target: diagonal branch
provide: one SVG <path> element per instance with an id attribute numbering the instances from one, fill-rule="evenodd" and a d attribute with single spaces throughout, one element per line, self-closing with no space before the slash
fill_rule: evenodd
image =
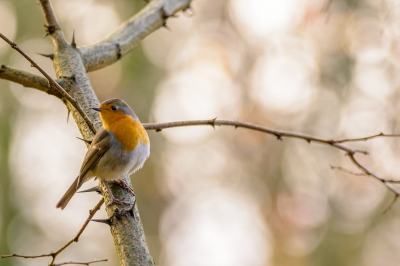
<path id="1" fill-rule="evenodd" d="M 334 170 L 336 169 L 348 174 L 356 176 L 367 176 L 369 175 L 363 172 L 358 173 L 351 170 L 343 167 L 330 165 L 331 169 Z"/>
<path id="2" fill-rule="evenodd" d="M 61 94 L 63 99 L 67 100 L 80 114 L 87 124 L 90 129 L 91 129 L 93 133 L 96 133 L 96 129 L 86 114 L 80 107 L 78 103 L 52 78 L 32 59 L 15 43 L 10 40 L 5 36 L 1 33 L 0 34 L 0 38 L 1 38 L 8 43 L 11 47 L 17 51 L 31 63 L 31 65 L 38 69 L 41 74 L 43 74 L 49 82 L 57 91 L 57 92 Z"/>
<path id="3" fill-rule="evenodd" d="M 366 174 L 378 180 L 384 184 L 390 191 L 394 193 L 395 196 L 388 206 L 387 206 L 383 212 L 383 213 L 387 213 L 391 208 L 397 200 L 400 194 L 400 190 L 393 185 L 392 183 L 381 176 L 377 174 L 370 170 L 362 164 L 356 159 L 354 154 L 347 153 L 351 161 L 360 169 Z"/>
<path id="4" fill-rule="evenodd" d="M 356 176 L 367 176 L 370 175 L 364 172 L 360 172 L 358 173 L 346 168 L 342 168 L 344 167 L 330 165 L 330 166 L 332 170 L 336 169 L 348 174 L 350 174 Z M 399 184 L 400 182 L 400 180 L 387 179 L 385 178 L 384 180 L 389 183 L 395 184 Z"/>
<path id="5" fill-rule="evenodd" d="M 80 236 L 86 228 L 89 223 L 95 214 L 100 208 L 103 204 L 104 203 L 104 199 L 102 197 L 101 199 L 92 210 L 90 210 L 88 218 L 87 218 L 82 226 L 76 235 L 70 240 L 55 252 L 39 255 L 32 255 L 34 256 L 16 254 L 6 255 L 2 255 L 1 258 L 6 258 L 15 257 L 26 258 L 26 259 L 30 258 L 35 259 L 33 258 L 51 257 L 53 257 L 52 258 L 51 262 L 47 265 L 51 266 L 60 265 L 64 265 L 62 264 L 54 264 L 54 262 L 57 256 L 70 245 L 74 242 L 78 242 Z"/>
<path id="6" fill-rule="evenodd" d="M 49 84 L 48 80 L 42 77 L 26 71 L 8 66 L 3 64 L 4 65 L 0 65 L 0 79 L 8 80 L 19 84 L 25 87 L 33 88 L 46 93 L 54 96 L 60 99 L 62 98 L 62 95 L 57 91 L 52 88 Z M 56 81 L 59 82 L 61 81 Z"/>
<path id="7" fill-rule="evenodd" d="M 80 48 L 79 49 L 87 72 L 89 72 L 103 68 L 114 63 L 131 51 L 147 36 L 164 25 L 167 19 L 180 11 L 190 8 L 191 0 L 152 0 L 146 7 L 123 24 L 113 33 L 101 41 L 95 44 Z"/>

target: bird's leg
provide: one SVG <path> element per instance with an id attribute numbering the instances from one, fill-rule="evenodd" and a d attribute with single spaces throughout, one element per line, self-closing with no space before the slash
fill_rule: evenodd
<path id="1" fill-rule="evenodd" d="M 107 181 L 102 180 L 102 181 L 109 193 L 111 198 L 111 202 L 107 204 L 106 208 L 107 207 L 108 207 L 113 204 L 128 205 L 132 204 L 131 203 L 120 200 L 115 197 L 112 192 L 107 182 Z M 135 202 L 134 203 L 135 205 Z"/>

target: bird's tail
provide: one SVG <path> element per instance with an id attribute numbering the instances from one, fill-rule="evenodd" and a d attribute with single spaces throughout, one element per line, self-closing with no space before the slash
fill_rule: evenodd
<path id="1" fill-rule="evenodd" d="M 62 197 L 59 201 L 56 206 L 57 208 L 61 208 L 63 210 L 67 205 L 78 189 L 77 182 L 78 184 L 79 177 L 79 175 L 72 184 L 67 191 Z"/>

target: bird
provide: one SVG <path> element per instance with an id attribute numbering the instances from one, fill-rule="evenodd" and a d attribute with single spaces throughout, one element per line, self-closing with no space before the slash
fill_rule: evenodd
<path id="1" fill-rule="evenodd" d="M 84 182 L 96 177 L 103 182 L 110 194 L 112 200 L 109 204 L 116 203 L 126 203 L 115 198 L 106 182 L 118 180 L 124 184 L 121 178 L 131 175 L 142 167 L 150 154 L 150 141 L 147 133 L 137 116 L 127 103 L 123 100 L 114 98 L 106 100 L 97 107 L 91 108 L 98 112 L 102 123 L 102 128 L 98 130 L 90 144 L 89 148 L 85 156 L 79 173 L 75 180 L 59 201 L 55 207 L 64 209 L 74 195 Z"/>

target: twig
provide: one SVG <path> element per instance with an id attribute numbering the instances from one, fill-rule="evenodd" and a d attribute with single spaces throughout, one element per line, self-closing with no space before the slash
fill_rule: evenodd
<path id="1" fill-rule="evenodd" d="M 13 254 L 9 254 L 11 255 L 2 255 L 1 258 L 4 258 L 17 257 L 29 259 L 30 258 L 32 259 L 39 258 L 53 256 L 50 254 L 34 255 L 31 256 L 27 255 Z"/>
<path id="2" fill-rule="evenodd" d="M 8 43 L 11 47 L 17 51 L 31 63 L 31 65 L 38 69 L 40 73 L 41 73 L 46 77 L 50 84 L 56 88 L 57 92 L 61 94 L 63 98 L 70 102 L 72 106 L 76 109 L 85 121 L 93 133 L 96 133 L 96 129 L 86 114 L 80 107 L 78 103 L 53 79 L 37 64 L 15 43 L 10 40 L 5 36 L 1 33 L 0 34 L 0 38 L 1 38 Z"/>
<path id="3" fill-rule="evenodd" d="M 343 167 L 330 165 L 330 166 L 332 170 L 337 169 L 343 172 L 356 176 L 368 176 L 367 174 L 362 172 L 360 173 L 353 172 L 352 170 L 344 168 Z"/>
<path id="4" fill-rule="evenodd" d="M 384 209 L 383 214 L 385 214 L 389 211 L 390 211 L 392 207 L 396 202 L 399 196 L 398 194 L 395 194 L 394 197 L 387 207 Z"/>
<path id="5" fill-rule="evenodd" d="M 373 177 L 381 182 L 391 191 L 396 195 L 400 195 L 400 190 L 393 186 L 392 182 L 387 180 L 381 176 L 373 172 L 360 163 L 355 157 L 355 155 L 349 153 L 347 154 L 352 162 L 361 170 L 366 174 L 369 176 Z"/>
<path id="6" fill-rule="evenodd" d="M 78 242 L 80 236 L 83 232 L 95 214 L 100 208 L 103 204 L 104 202 L 104 198 L 102 197 L 101 199 L 93 209 L 89 212 L 89 216 L 88 217 L 84 223 L 81 228 L 75 236 L 63 246 L 58 250 L 55 252 L 52 260 L 49 265 L 50 265 L 54 264 L 55 259 L 58 254 L 59 254 L 70 245 L 74 242 Z"/>
<path id="7" fill-rule="evenodd" d="M 217 126 L 233 126 L 236 128 L 240 127 L 258 131 L 274 135 L 280 140 L 284 137 L 295 138 L 303 139 L 310 143 L 315 142 L 327 145 L 329 145 L 352 154 L 358 153 L 367 154 L 369 153 L 364 150 L 355 149 L 341 144 L 334 141 L 315 137 L 310 135 L 292 132 L 275 130 L 273 129 L 257 125 L 245 122 L 236 121 L 230 120 L 219 120 L 215 119 L 203 120 L 178 121 L 174 122 L 143 124 L 144 128 L 148 130 L 155 130 L 158 132 L 166 128 L 178 127 L 189 126 L 210 125 L 214 127 Z"/>
<path id="8" fill-rule="evenodd" d="M 65 262 L 53 264 L 53 266 L 69 265 L 73 264 L 78 265 L 89 265 L 95 263 L 101 262 L 105 262 L 109 260 L 107 259 L 103 259 L 101 260 L 97 260 L 86 262 L 75 262 L 71 261 L 69 262 Z"/>
<path id="9" fill-rule="evenodd" d="M 90 210 L 88 218 L 86 220 L 76 235 L 69 241 L 59 249 L 55 252 L 53 252 L 46 254 L 30 256 L 24 255 L 15 254 L 7 255 L 2 255 L 1 258 L 19 257 L 24 258 L 35 258 L 48 257 L 52 257 L 52 259 L 50 263 L 49 262 L 49 266 L 53 266 L 58 264 L 54 264 L 54 262 L 57 256 L 70 245 L 74 242 L 78 242 L 80 236 L 83 232 L 87 226 L 88 224 L 95 214 L 100 208 L 104 202 L 104 201 L 103 197 L 97 204 L 92 210 Z"/>
<path id="10" fill-rule="evenodd" d="M 364 173 L 365 172 L 359 173 L 353 172 L 353 171 L 342 167 L 330 165 L 331 169 L 337 169 L 341 171 L 352 175 L 359 176 L 368 176 L 368 174 Z M 384 179 L 382 179 L 386 182 L 394 184 L 400 184 L 400 180 Z"/>
<path id="11" fill-rule="evenodd" d="M 348 138 L 333 140 L 332 141 L 336 143 L 352 142 L 361 141 L 366 141 L 374 138 L 381 137 L 400 137 L 400 134 L 386 134 L 382 132 L 377 134 L 365 137 L 357 138 Z"/>

